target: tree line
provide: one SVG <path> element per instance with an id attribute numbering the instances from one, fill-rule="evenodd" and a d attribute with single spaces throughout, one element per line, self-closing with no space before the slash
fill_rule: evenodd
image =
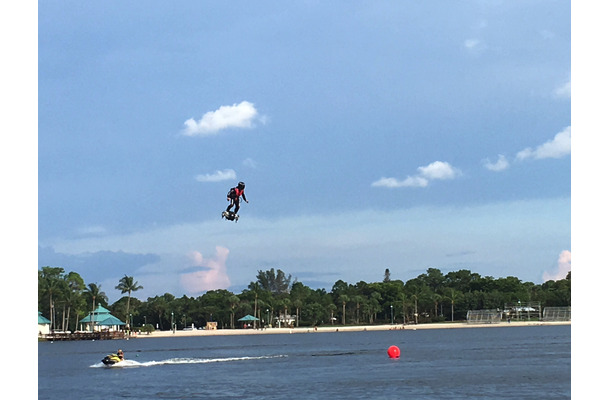
<path id="1" fill-rule="evenodd" d="M 126 275 L 120 279 L 115 289 L 127 295 L 108 305 L 108 297 L 97 283 L 86 284 L 80 275 L 74 272 L 66 273 L 63 268 L 45 266 L 38 271 L 38 310 L 51 321 L 54 330 L 80 330 L 78 321 L 86 316 L 100 304 L 127 324 L 126 328 L 146 326 L 163 330 L 206 326 L 206 322 L 216 322 L 219 329 L 232 329 L 238 327 L 238 319 L 249 314 L 259 318 L 259 324 L 278 326 L 287 323 L 289 315 L 292 326 L 351 325 L 401 323 L 420 323 L 465 320 L 468 310 L 491 309 L 503 309 L 506 304 L 537 302 L 543 307 L 571 305 L 571 272 L 564 279 L 537 284 L 522 281 L 516 277 L 496 278 L 481 275 L 464 269 L 444 274 L 437 268 L 428 268 L 426 272 L 405 282 L 391 278 L 390 270 L 386 268 L 382 281 L 369 283 L 362 281 L 352 284 L 338 279 L 328 293 L 325 289 L 313 289 L 287 275 L 280 269 L 258 270 L 256 277 L 241 293 L 236 294 L 224 289 L 212 290 L 197 297 L 177 297 L 168 293 L 142 301 L 132 297 L 132 293 L 143 288 L 134 278 Z"/>

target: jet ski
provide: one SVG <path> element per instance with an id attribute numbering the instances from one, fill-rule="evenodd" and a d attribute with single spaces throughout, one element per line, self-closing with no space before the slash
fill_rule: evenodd
<path id="1" fill-rule="evenodd" d="M 109 354 L 101 360 L 103 364 L 107 365 L 108 366 L 118 363 L 118 362 L 122 361 L 118 356 L 117 354 Z"/>

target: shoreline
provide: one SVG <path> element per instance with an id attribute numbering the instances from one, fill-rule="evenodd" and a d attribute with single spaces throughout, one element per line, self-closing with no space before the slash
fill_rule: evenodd
<path id="1" fill-rule="evenodd" d="M 538 321 L 513 321 L 509 323 L 507 322 L 479 324 L 470 324 L 466 322 L 442 323 L 434 323 L 415 325 L 406 325 L 400 324 L 344 326 L 284 328 L 242 329 L 195 330 L 155 331 L 148 334 L 144 333 L 130 336 L 131 339 L 140 338 L 160 338 L 210 336 L 251 335 L 286 334 L 320 333 L 341 332 L 384 331 L 395 331 L 441 329 L 487 328 L 508 327 L 539 326 L 571 325 L 571 321 L 544 322 Z"/>

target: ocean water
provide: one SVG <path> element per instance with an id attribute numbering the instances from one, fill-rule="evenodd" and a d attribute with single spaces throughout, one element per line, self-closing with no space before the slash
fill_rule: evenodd
<path id="1" fill-rule="evenodd" d="M 166 338 L 97 341 L 43 342 L 38 343 L 38 399 L 199 399 L 203 398 L 232 399 L 553 399 L 571 398 L 571 326 L 533 326 L 527 327 L 511 327 L 351 332 Z M 125 351 L 126 360 L 120 366 L 106 367 L 100 361 L 106 354 L 115 352 L 119 347 Z M 400 359 L 390 359 L 386 351 L 390 345 L 399 346 L 401 353 Z"/>

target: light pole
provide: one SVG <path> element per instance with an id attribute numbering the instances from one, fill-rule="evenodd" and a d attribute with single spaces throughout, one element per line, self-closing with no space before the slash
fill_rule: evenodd
<path id="1" fill-rule="evenodd" d="M 394 324 L 393 309 L 393 305 L 389 306 L 391 307 L 391 322 L 392 326 Z"/>
<path id="2" fill-rule="evenodd" d="M 171 312 L 171 328 L 170 328 L 175 334 L 174 325 L 174 314 L 175 313 Z"/>
<path id="3" fill-rule="evenodd" d="M 267 325 L 268 325 L 272 327 L 273 326 L 269 324 L 271 323 L 270 320 L 269 309 L 266 309 L 267 315 Z"/>

